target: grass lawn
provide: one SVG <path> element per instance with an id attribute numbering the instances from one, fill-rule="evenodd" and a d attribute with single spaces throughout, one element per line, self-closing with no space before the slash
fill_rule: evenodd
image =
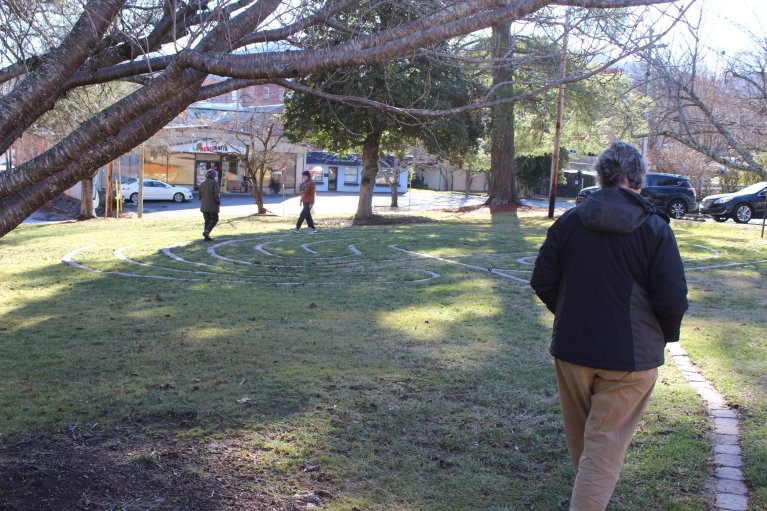
<path id="1" fill-rule="evenodd" d="M 283 219 L 224 218 L 213 244 L 200 242 L 200 219 L 126 220 L 54 225 L 24 225 L 0 240 L 0 471 L 0 509 L 309 509 L 313 504 L 328 510 L 566 510 L 573 476 L 565 448 L 548 345 L 552 318 L 524 281 L 549 222 L 540 212 L 493 216 L 432 214 L 425 222 L 353 228 L 345 222 L 319 218 L 320 235 L 292 235 Z M 691 309 L 683 329 L 683 344 L 707 377 L 742 412 L 746 481 L 754 491 L 750 509 L 767 510 L 767 399 L 765 373 L 767 264 L 689 271 Z M 710 497 L 704 488 L 710 461 L 709 427 L 701 401 L 672 365 L 666 365 L 634 443 L 609 510 L 706 510 Z M 674 223 L 687 268 L 767 260 L 767 246 L 752 226 Z M 76 266 L 61 263 L 67 253 Z"/>

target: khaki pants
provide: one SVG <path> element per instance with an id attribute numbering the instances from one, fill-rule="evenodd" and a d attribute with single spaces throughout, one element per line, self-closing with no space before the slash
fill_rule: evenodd
<path id="1" fill-rule="evenodd" d="M 576 474 L 570 506 L 570 511 L 605 511 L 618 480 L 628 446 L 653 389 L 657 376 L 657 369 L 641 371 L 616 371 L 595 369 L 577 365 L 555 359 L 556 371 L 567 445 Z"/>

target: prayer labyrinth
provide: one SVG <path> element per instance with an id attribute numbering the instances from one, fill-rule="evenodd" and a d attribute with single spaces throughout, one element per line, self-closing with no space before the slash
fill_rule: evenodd
<path id="1" fill-rule="evenodd" d="M 282 286 L 306 285 L 344 285 L 364 283 L 368 285 L 415 284 L 433 282 L 456 272 L 482 274 L 501 281 L 528 284 L 538 248 L 524 252 L 516 252 L 495 238 L 491 240 L 474 238 L 480 234 L 473 232 L 464 237 L 454 231 L 448 236 L 425 232 L 423 236 L 397 234 L 355 237 L 327 235 L 266 235 L 219 239 L 211 243 L 194 240 L 160 247 L 151 242 L 135 243 L 115 248 L 97 244 L 81 247 L 66 254 L 62 260 L 76 269 L 121 277 L 189 282 L 217 282 L 235 284 L 263 283 Z M 687 272 L 766 264 L 767 260 L 756 258 L 746 261 L 722 254 L 716 249 L 701 245 L 686 244 L 679 240 Z"/>

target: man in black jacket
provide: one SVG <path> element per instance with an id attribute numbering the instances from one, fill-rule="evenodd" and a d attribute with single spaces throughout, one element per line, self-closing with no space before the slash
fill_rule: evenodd
<path id="1" fill-rule="evenodd" d="M 581 204 L 565 213 L 550 227 L 535 264 L 531 284 L 538 296 L 555 316 L 550 353 L 554 356 L 567 445 L 576 473 L 570 509 L 576 511 L 604 511 L 615 488 L 628 446 L 655 384 L 658 367 L 664 363 L 664 344 L 679 340 L 680 324 L 688 305 L 685 275 L 677 244 L 667 217 L 639 195 L 647 165 L 635 147 L 621 141 L 613 143 L 599 156 L 596 167 L 601 188 Z"/>

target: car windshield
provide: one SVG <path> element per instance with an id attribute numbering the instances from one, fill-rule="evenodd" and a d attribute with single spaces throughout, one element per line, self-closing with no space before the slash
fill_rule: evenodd
<path id="1" fill-rule="evenodd" d="M 760 192 L 763 188 L 767 187 L 767 182 L 761 182 L 749 186 L 743 189 L 738 192 L 740 194 L 754 194 Z"/>

